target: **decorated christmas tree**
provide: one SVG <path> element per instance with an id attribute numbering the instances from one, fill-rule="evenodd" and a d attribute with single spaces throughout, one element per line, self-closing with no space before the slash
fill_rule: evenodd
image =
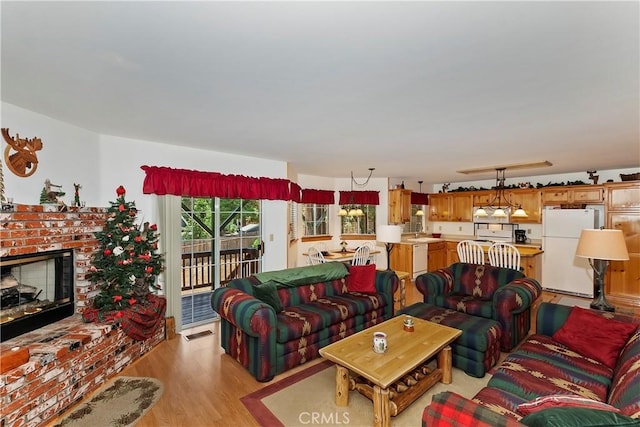
<path id="1" fill-rule="evenodd" d="M 95 233 L 95 237 L 100 243 L 100 248 L 92 255 L 92 264 L 86 277 L 90 282 L 100 285 L 100 291 L 93 301 L 93 306 L 85 311 L 85 319 L 102 321 L 121 318 L 128 312 L 139 312 L 150 303 L 148 297 L 151 292 L 159 289 L 155 278 L 163 271 L 163 258 L 158 252 L 158 239 L 157 226 L 145 223 L 141 226 L 136 224 L 137 210 L 134 202 L 126 202 L 125 197 L 126 191 L 121 185 L 116 191 L 118 197 L 108 210 L 109 215 L 103 230 Z"/>

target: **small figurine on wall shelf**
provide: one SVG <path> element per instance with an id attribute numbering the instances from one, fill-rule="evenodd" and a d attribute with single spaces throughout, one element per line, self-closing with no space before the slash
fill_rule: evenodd
<path id="1" fill-rule="evenodd" d="M 594 175 L 598 172 L 594 170 L 595 171 L 587 171 L 588 176 L 589 174 L 589 179 L 592 180 L 594 185 L 597 185 L 599 177 L 599 175 Z"/>
<path id="2" fill-rule="evenodd" d="M 81 203 L 79 195 L 79 190 L 82 188 L 80 184 L 73 183 L 74 189 L 74 199 L 73 206 L 80 207 L 81 207 Z"/>
<path id="3" fill-rule="evenodd" d="M 57 185 L 52 183 L 49 179 L 46 179 L 44 186 L 41 192 L 40 199 L 40 204 L 64 204 L 64 202 L 58 199 L 66 194 L 65 192 L 61 191 L 61 185 Z"/>

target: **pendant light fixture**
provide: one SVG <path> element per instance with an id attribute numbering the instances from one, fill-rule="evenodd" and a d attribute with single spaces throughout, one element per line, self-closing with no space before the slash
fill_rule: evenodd
<path id="1" fill-rule="evenodd" d="M 372 174 L 375 168 L 369 168 L 369 174 L 365 181 L 358 183 L 355 179 L 353 175 L 353 171 L 351 171 L 350 176 L 350 198 L 348 206 L 342 206 L 338 212 L 338 216 L 359 217 L 364 215 L 364 211 L 360 208 L 355 206 L 354 202 L 353 191 L 353 184 L 355 184 L 362 187 L 367 185 L 372 176 Z"/>
<path id="2" fill-rule="evenodd" d="M 417 216 L 424 216 L 424 211 L 422 209 L 418 209 L 415 214 Z M 419 186 L 419 191 L 421 194 L 421 186 L 423 182 L 421 179 L 419 182 L 418 180 Z"/>
<path id="3" fill-rule="evenodd" d="M 505 195 L 505 168 L 496 168 L 496 194 L 488 205 L 478 208 L 474 213 L 474 217 L 488 217 L 489 215 L 484 207 L 493 209 L 492 217 L 497 218 L 507 218 L 507 211 L 512 209 L 514 210 L 510 217 L 519 218 L 527 218 L 528 215 L 524 209 L 519 205 L 513 204 Z"/>

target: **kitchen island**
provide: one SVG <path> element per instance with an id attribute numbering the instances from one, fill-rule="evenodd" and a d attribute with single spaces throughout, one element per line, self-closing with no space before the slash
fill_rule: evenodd
<path id="1" fill-rule="evenodd" d="M 428 266 L 429 271 L 448 266 L 459 261 L 457 253 L 457 244 L 462 240 L 467 240 L 463 237 L 444 236 L 440 238 L 426 237 L 417 237 L 410 235 L 403 237 L 402 241 L 393 248 L 391 255 L 391 268 L 409 272 L 412 279 L 423 272 L 424 266 Z M 531 244 L 527 245 L 515 244 L 521 254 L 521 267 L 525 275 L 541 282 L 542 255 L 543 251 L 540 246 Z M 414 260 L 414 253 L 424 253 L 415 249 L 417 245 L 427 247 L 428 256 L 433 260 Z M 488 262 L 488 252 L 491 242 L 477 242 L 482 246 L 485 253 L 485 261 Z M 418 266 L 418 270 L 413 268 Z"/>

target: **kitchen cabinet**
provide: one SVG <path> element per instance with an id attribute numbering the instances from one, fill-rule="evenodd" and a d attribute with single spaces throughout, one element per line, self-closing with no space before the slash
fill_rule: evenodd
<path id="1" fill-rule="evenodd" d="M 449 266 L 460 261 L 457 251 L 457 246 L 458 242 L 452 241 L 447 241 L 446 244 L 446 260 L 447 266 Z"/>
<path id="2" fill-rule="evenodd" d="M 450 213 L 450 198 L 448 193 L 438 193 L 434 194 L 429 194 L 429 221 L 449 221 Z"/>
<path id="3" fill-rule="evenodd" d="M 477 191 L 479 192 L 474 192 L 473 197 L 473 206 L 476 207 L 488 206 L 491 202 L 495 196 L 495 192 L 491 191 Z"/>
<path id="4" fill-rule="evenodd" d="M 429 195 L 429 221 L 435 221 L 472 222 L 473 193 L 439 193 Z"/>
<path id="5" fill-rule="evenodd" d="M 469 193 L 455 193 L 451 195 L 451 210 L 450 221 L 461 222 L 472 222 L 473 220 L 472 213 L 473 215 L 473 194 Z"/>
<path id="6" fill-rule="evenodd" d="M 511 223 L 536 223 L 540 224 L 542 221 L 542 206 L 540 190 L 534 189 L 515 189 L 513 190 L 508 190 L 505 194 L 510 203 L 516 206 L 521 206 L 529 216 L 525 218 L 519 218 L 511 216 Z"/>
<path id="7" fill-rule="evenodd" d="M 606 228 L 622 230 L 625 240 L 630 259 L 626 261 L 612 261 L 609 266 L 605 283 L 605 295 L 612 304 L 621 303 L 625 305 L 640 306 L 640 181 L 604 184 L 607 199 L 606 210 Z"/>
<path id="8" fill-rule="evenodd" d="M 428 243 L 428 271 L 433 271 L 447 266 L 446 242 L 438 242 L 434 243 Z"/>
<path id="9" fill-rule="evenodd" d="M 405 189 L 394 189 L 389 191 L 389 223 L 393 224 L 397 224 L 410 222 L 411 218 L 411 190 Z"/>
<path id="10" fill-rule="evenodd" d="M 604 204 L 604 187 L 601 185 L 583 185 L 581 186 L 568 186 L 548 187 L 542 189 L 542 205 L 548 205 L 573 204 Z"/>
<path id="11" fill-rule="evenodd" d="M 418 275 L 426 271 L 428 266 L 427 258 L 428 254 L 427 244 L 417 244 L 401 243 L 396 245 L 395 243 L 390 255 L 390 268 L 395 271 L 403 271 L 408 273 L 410 278 L 413 279 Z"/>

